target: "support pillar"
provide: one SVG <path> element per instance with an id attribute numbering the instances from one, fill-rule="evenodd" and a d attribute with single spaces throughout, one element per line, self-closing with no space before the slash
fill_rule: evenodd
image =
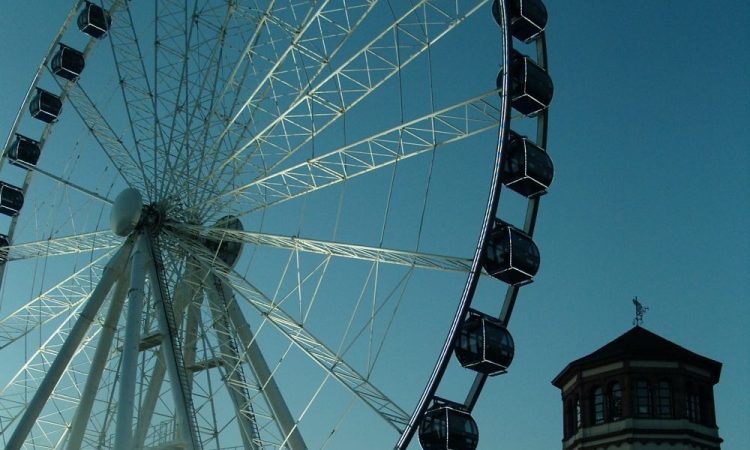
<path id="1" fill-rule="evenodd" d="M 208 276 L 213 279 L 214 283 L 209 283 L 208 288 L 215 290 L 217 294 L 222 295 L 226 303 L 227 314 L 236 331 L 244 351 L 244 355 L 253 372 L 256 379 L 261 387 L 264 396 L 272 412 L 280 431 L 287 439 L 286 444 L 290 450 L 307 450 L 307 447 L 275 381 L 262 353 L 244 316 L 238 305 L 230 287 L 215 275 L 212 274 Z M 220 286 L 222 291 L 218 292 L 216 286 Z"/>
<path id="2" fill-rule="evenodd" d="M 171 385 L 175 407 L 176 421 L 180 432 L 189 449 L 195 448 L 196 444 L 200 445 L 192 417 L 192 404 L 186 384 L 184 367 L 179 366 L 177 350 L 178 346 L 176 324 L 173 328 L 170 324 L 167 308 L 172 308 L 172 304 L 167 304 L 162 294 L 153 250 L 148 242 L 145 243 L 147 252 L 153 263 L 149 267 L 149 274 L 159 328 L 162 335 L 161 349 Z M 179 354 L 179 361 L 183 356 Z"/>
<path id="3" fill-rule="evenodd" d="M 83 438 L 90 416 L 93 405 L 107 361 L 111 348 L 112 341 L 121 315 L 130 280 L 129 274 L 125 271 L 117 282 L 99 339 L 81 398 L 71 425 L 71 429 L 67 444 L 67 450 L 80 450 Z"/>
<path id="4" fill-rule="evenodd" d="M 157 355 L 154 368 L 147 391 L 142 403 L 134 439 L 134 448 L 138 450 L 143 448 L 148 431 L 166 372 L 164 351 L 160 351 Z M 188 308 L 188 324 L 186 328 L 191 328 L 191 314 L 194 313 L 193 300 L 196 290 L 191 283 L 192 270 L 188 268 L 185 274 L 185 278 L 176 285 L 174 296 L 175 318 L 176 323 L 181 323 L 186 308 Z M 186 368 L 187 386 L 192 386 L 192 380 L 187 369 L 195 360 L 186 356 L 184 358 Z M 192 342 L 187 342 L 188 348 L 192 348 L 194 355 L 195 337 Z M 190 331 L 188 330 L 186 339 L 190 341 Z M 185 349 L 185 354 L 187 355 L 189 349 Z"/>
<path id="5" fill-rule="evenodd" d="M 209 298 L 209 305 L 213 320 L 213 326 L 218 336 L 222 362 L 226 370 L 225 384 L 234 406 L 244 447 L 250 450 L 258 450 L 257 442 L 260 438 L 255 434 L 256 427 L 253 422 L 255 419 L 248 414 L 250 401 L 246 394 L 247 390 L 241 387 L 245 382 L 240 375 L 240 358 L 231 342 L 232 338 L 225 307 L 221 297 L 217 295 L 215 290 L 209 289 L 207 293 Z M 209 280 L 216 280 L 214 276 L 209 276 Z"/>
<path id="6" fill-rule="evenodd" d="M 19 450 L 23 444 L 46 403 L 70 362 L 75 355 L 91 324 L 95 318 L 113 284 L 120 276 L 124 270 L 133 244 L 130 238 L 118 251 L 105 267 L 99 282 L 87 301 L 79 317 L 48 370 L 45 376 L 20 420 L 18 425 L 9 439 L 6 446 L 6 450 Z"/>
<path id="7" fill-rule="evenodd" d="M 139 350 L 141 321 L 144 301 L 144 286 L 146 255 L 147 250 L 145 234 L 141 233 L 137 238 L 136 246 L 131 259 L 131 272 L 130 287 L 128 293 L 128 311 L 125 329 L 125 337 L 121 359 L 120 381 L 116 421 L 115 448 L 120 449 L 132 449 L 133 427 L 133 416 L 135 401 L 135 393 Z"/>

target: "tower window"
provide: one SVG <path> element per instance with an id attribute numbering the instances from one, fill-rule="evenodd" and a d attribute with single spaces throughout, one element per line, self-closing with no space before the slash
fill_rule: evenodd
<path id="1" fill-rule="evenodd" d="M 615 382 L 610 385 L 609 394 L 609 420 L 613 421 L 618 420 L 622 418 L 622 388 L 619 382 Z"/>
<path id="2" fill-rule="evenodd" d="M 575 430 L 575 426 L 573 406 L 573 401 L 570 399 L 568 399 L 565 405 L 565 421 L 564 419 L 565 425 L 565 436 L 566 438 L 574 434 Z"/>
<path id="3" fill-rule="evenodd" d="M 636 381 L 635 398 L 635 409 L 636 415 L 642 417 L 651 415 L 651 389 L 648 381 L 644 379 L 640 379 Z"/>
<path id="4" fill-rule="evenodd" d="M 565 418 L 564 422 L 565 430 L 565 437 L 568 438 L 576 434 L 582 425 L 582 415 L 580 399 L 577 395 L 571 395 L 565 403 L 565 412 L 564 410 Z"/>
<path id="5" fill-rule="evenodd" d="M 601 386 L 595 386 L 592 391 L 593 403 L 593 410 L 594 424 L 599 424 L 604 423 L 605 419 L 604 396 L 603 390 Z"/>
<path id="6" fill-rule="evenodd" d="M 709 388 L 703 385 L 700 389 L 699 394 L 700 403 L 702 406 L 702 423 L 706 425 L 715 425 L 715 413 L 713 405 L 712 395 Z"/>
<path id="7" fill-rule="evenodd" d="M 657 389 L 657 416 L 663 418 L 668 418 L 672 417 L 672 399 L 671 386 L 668 381 L 659 381 Z"/>
<path id="8" fill-rule="evenodd" d="M 686 387 L 685 404 L 685 415 L 687 419 L 693 422 L 700 423 L 702 419 L 701 412 L 700 398 L 698 392 L 692 384 L 688 383 Z"/>

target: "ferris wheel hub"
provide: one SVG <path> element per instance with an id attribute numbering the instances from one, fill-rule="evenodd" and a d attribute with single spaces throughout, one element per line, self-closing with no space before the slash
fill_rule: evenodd
<path id="1" fill-rule="evenodd" d="M 116 198 L 113 205 L 110 218 L 111 226 L 112 230 L 116 235 L 124 237 L 129 235 L 135 228 L 138 224 L 141 218 L 143 204 L 143 200 L 139 191 L 133 188 L 127 188 L 120 193 Z"/>

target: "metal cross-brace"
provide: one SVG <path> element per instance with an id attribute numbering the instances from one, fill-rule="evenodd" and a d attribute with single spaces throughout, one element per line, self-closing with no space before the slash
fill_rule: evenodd
<path id="1" fill-rule="evenodd" d="M 215 258 L 212 253 L 197 243 L 182 241 L 182 245 L 209 271 L 221 279 L 264 317 L 279 331 L 316 363 L 351 392 L 357 396 L 380 416 L 391 426 L 400 432 L 408 420 L 408 414 L 366 378 L 360 374 L 341 357 L 329 348 L 302 325 L 252 285 L 244 278 Z M 239 305 L 234 301 L 228 303 L 230 318 L 240 314 Z M 235 327 L 238 331 L 250 328 L 245 325 L 239 326 L 235 322 Z M 252 342 L 252 335 L 247 342 L 242 342 L 243 346 L 248 342 Z"/>

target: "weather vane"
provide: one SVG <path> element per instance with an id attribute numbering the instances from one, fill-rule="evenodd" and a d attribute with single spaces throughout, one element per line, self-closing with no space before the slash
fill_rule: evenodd
<path id="1" fill-rule="evenodd" d="M 636 311 L 634 320 L 633 321 L 633 325 L 638 326 L 642 324 L 644 315 L 649 309 L 648 307 L 644 307 L 638 300 L 637 296 L 631 300 L 635 306 Z"/>

